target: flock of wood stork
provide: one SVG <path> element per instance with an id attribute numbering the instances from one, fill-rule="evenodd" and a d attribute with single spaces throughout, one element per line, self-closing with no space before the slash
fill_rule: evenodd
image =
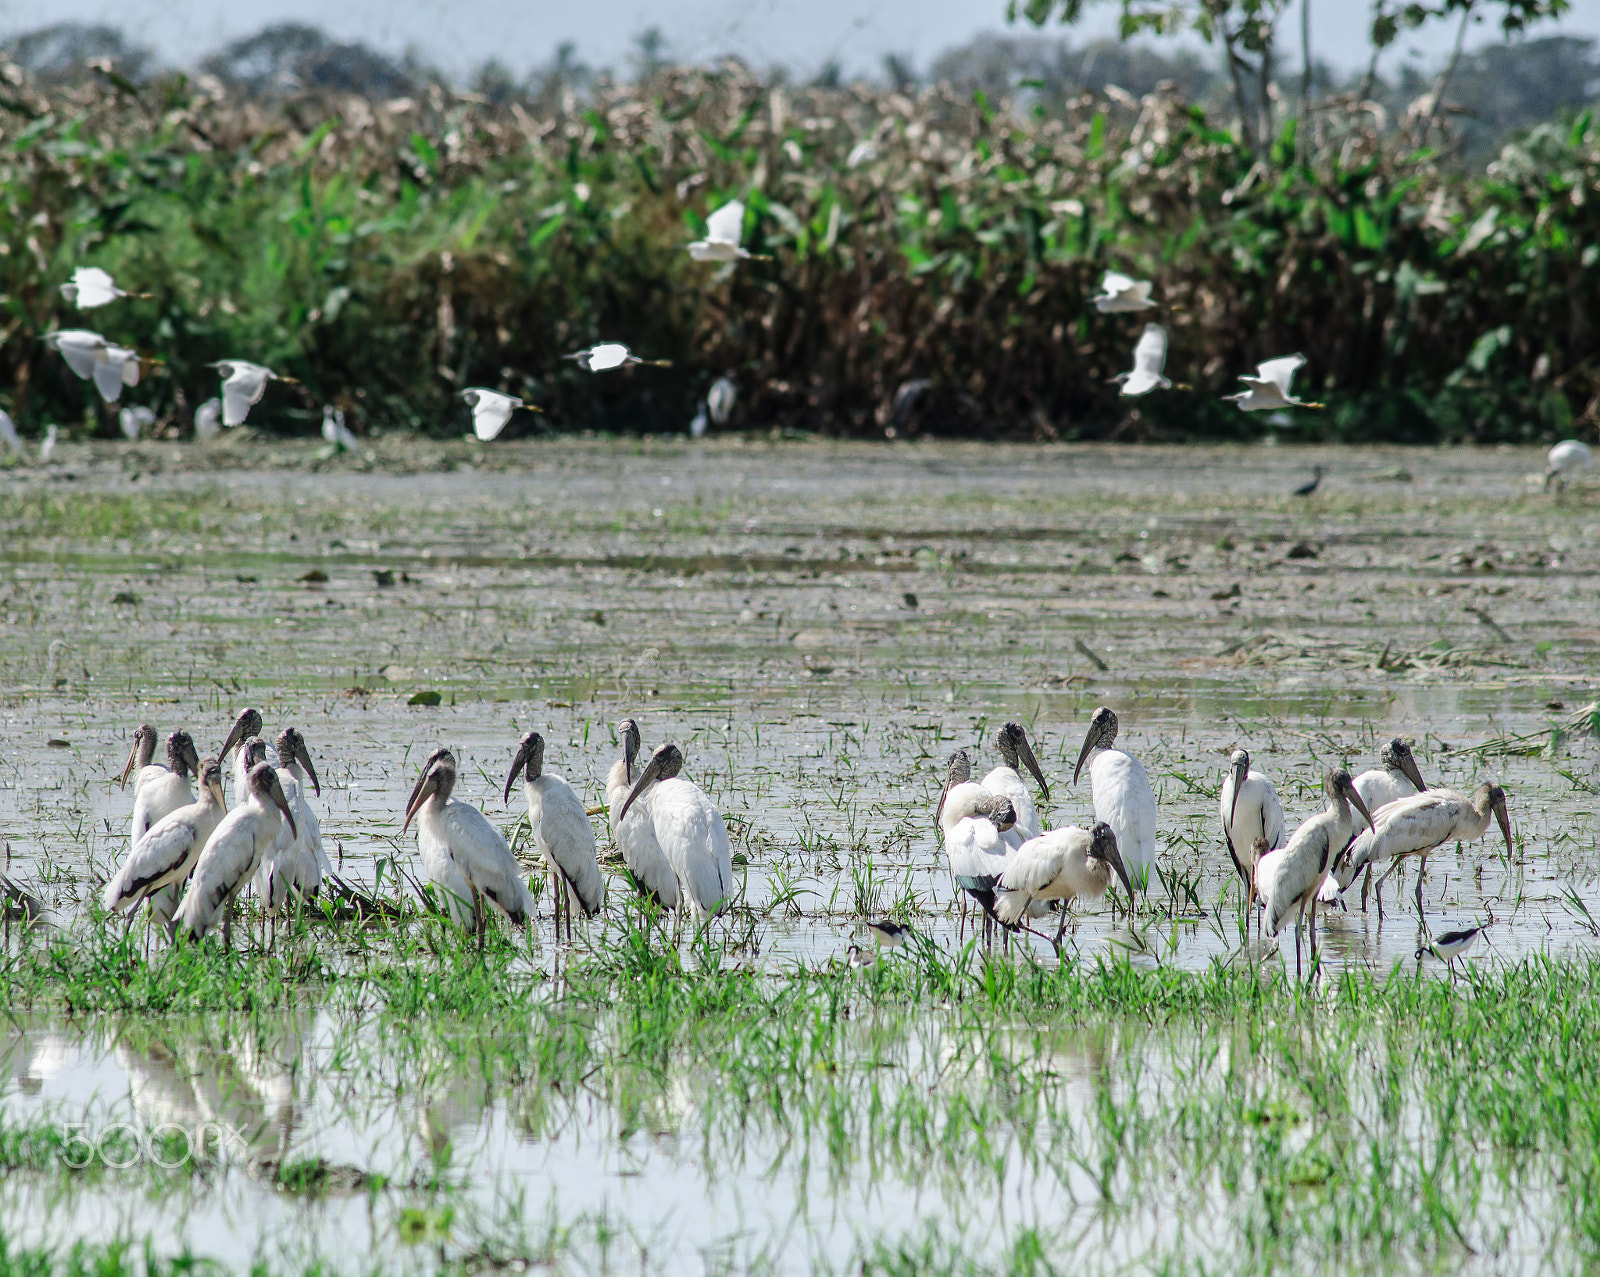
<path id="1" fill-rule="evenodd" d="M 134 917 L 142 904 L 168 934 L 200 939 L 219 924 L 229 946 L 234 902 L 251 883 L 268 918 L 327 889 L 342 895 L 356 894 L 332 869 L 306 787 L 320 797 L 320 782 L 303 736 L 287 726 L 272 746 L 261 737 L 262 714 L 248 707 L 237 718 L 215 757 L 200 759 L 187 731 L 168 737 L 166 766 L 155 762 L 157 731 L 139 727 L 121 781 L 136 773 L 130 851 L 102 894 L 106 912 Z M 979 905 L 986 944 L 997 927 L 1012 934 L 1056 909 L 1061 913 L 1052 942 L 1059 952 L 1071 902 L 1098 899 L 1118 882 L 1129 905 L 1148 888 L 1156 860 L 1157 801 L 1140 760 L 1116 747 L 1119 723 L 1104 705 L 1092 715 L 1072 776 L 1075 785 L 1088 767 L 1095 822 L 1045 830 L 1023 769 L 1048 801 L 1050 790 L 1023 726 L 1007 722 L 995 735 L 1000 764 L 975 782 L 968 750 L 953 752 L 934 816 L 964 909 L 969 898 Z M 1336 905 L 1363 873 L 1362 911 L 1375 874 L 1380 919 L 1383 883 L 1406 858 L 1419 860 L 1415 900 L 1424 925 L 1422 886 L 1428 854 L 1446 843 L 1478 840 L 1494 818 L 1513 851 L 1504 791 L 1488 782 L 1471 794 L 1426 787 L 1408 743 L 1398 737 L 1381 748 L 1378 766 L 1355 777 L 1331 767 L 1324 778 L 1327 806 L 1290 832 L 1276 789 L 1240 748 L 1231 753 L 1218 804 L 1224 843 L 1241 882 L 1247 923 L 1260 903 L 1259 930 L 1273 937 L 1294 917 L 1297 974 L 1302 973 L 1302 928 L 1309 913 L 1313 960 L 1317 952 L 1316 909 Z M 504 802 L 521 776 L 532 842 L 553 879 L 556 934 L 571 937 L 574 914 L 596 915 L 608 893 L 589 816 L 605 813 L 632 886 L 664 910 L 708 920 L 730 902 L 734 886 L 730 843 L 722 814 L 704 791 L 680 775 L 685 758 L 676 744 L 662 744 L 640 768 L 641 735 L 630 718 L 617 725 L 621 751 L 605 779 L 606 806 L 589 810 L 567 780 L 544 769 L 545 741 L 537 730 L 520 740 L 505 784 Z M 404 808 L 402 835 L 416 822 L 419 863 L 439 906 L 483 941 L 491 907 L 519 927 L 529 925 L 536 907 L 525 873 L 503 834 L 480 810 L 453 796 L 458 763 L 443 747 L 427 757 Z M 1424 947 L 1452 960 L 1478 934 L 1475 928 L 1437 936 Z M 907 929 L 887 918 L 869 925 L 875 942 L 896 948 Z M 231 752 L 234 809 L 226 809 L 222 769 Z M 854 966 L 873 959 L 852 945 Z"/>

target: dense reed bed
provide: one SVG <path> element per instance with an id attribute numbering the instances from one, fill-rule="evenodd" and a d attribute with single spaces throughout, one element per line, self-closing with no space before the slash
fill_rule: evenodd
<path id="1" fill-rule="evenodd" d="M 216 391 L 206 360 L 248 356 L 303 379 L 304 391 L 272 392 L 261 419 L 276 430 L 312 431 L 325 401 L 341 404 L 358 428 L 458 433 L 466 420 L 453 392 L 476 383 L 530 396 L 556 430 L 681 431 L 713 379 L 727 373 L 742 390 L 735 426 L 791 425 L 835 434 L 952 433 L 1047 438 L 1235 436 L 1263 428 L 1216 399 L 1256 360 L 1300 348 L 1310 359 L 1303 387 L 1331 405 L 1291 424 L 1307 438 L 1532 440 L 1593 431 L 1596 203 L 1584 196 L 1600 176 L 1600 137 L 1587 114 L 1510 143 L 1485 172 L 1463 172 L 1348 99 L 1322 105 L 1298 146 L 1292 121 L 1258 161 L 1216 120 L 1168 93 L 1087 95 L 1050 110 L 938 86 L 918 91 L 793 86 L 732 65 L 655 69 L 639 82 L 502 102 L 438 86 L 392 101 L 337 94 L 255 99 L 208 79 L 99 77 L 43 87 L 8 65 L 0 118 L 0 278 L 8 341 L 0 349 L 0 400 L 27 428 L 114 432 L 112 416 L 37 338 L 85 321 L 166 361 L 130 398 L 158 409 L 164 429 L 187 433 L 194 406 Z M 1108 266 L 1155 278 L 1173 340 L 1168 373 L 1192 387 L 1121 402 L 1106 379 L 1127 367 L 1141 317 L 1097 316 L 1085 303 Z M 773 258 L 728 268 L 692 262 L 683 248 L 711 209 L 737 195 L 748 201 L 746 245 Z M 79 317 L 55 291 L 77 263 L 100 263 L 152 298 Z M 674 364 L 593 378 L 561 357 L 603 337 Z"/>

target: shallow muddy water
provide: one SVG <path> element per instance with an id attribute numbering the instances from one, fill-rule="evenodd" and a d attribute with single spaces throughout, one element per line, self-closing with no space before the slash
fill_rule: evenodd
<path id="1" fill-rule="evenodd" d="M 1024 722 L 1051 784 L 1047 824 L 1087 821 L 1088 777 L 1070 774 L 1093 707 L 1110 704 L 1158 790 L 1160 884 L 1130 925 L 1097 904 L 1069 924 L 1067 953 L 1189 968 L 1283 959 L 1241 942 L 1236 880 L 1217 828 L 1216 795 L 1229 749 L 1242 744 L 1275 780 L 1293 822 L 1317 808 L 1324 767 L 1370 767 L 1382 740 L 1411 736 L 1426 780 L 1461 788 L 1494 777 L 1509 794 L 1515 852 L 1493 839 L 1433 855 L 1422 894 L 1431 928 L 1494 919 L 1470 961 L 1587 954 L 1600 947 L 1597 742 L 1567 723 L 1594 696 L 1600 656 L 1600 487 L 1551 497 L 1524 481 L 1543 459 L 1530 451 L 1191 449 L 545 441 L 503 447 L 383 444 L 354 469 L 294 445 L 239 442 L 206 459 L 165 446 L 64 450 L 55 471 L 0 470 L 0 528 L 0 826 L 10 876 L 40 891 L 58 927 L 78 926 L 94 882 L 125 850 L 128 800 L 115 783 L 136 725 L 190 729 L 204 755 L 246 704 L 304 733 L 320 771 L 323 836 L 350 878 L 371 882 L 381 859 L 413 863 L 400 812 L 421 757 L 444 742 L 462 762 L 458 790 L 513 834 L 519 810 L 499 797 L 519 734 L 535 726 L 548 738 L 546 763 L 598 804 L 620 717 L 637 718 L 647 746 L 673 739 L 728 817 L 749 909 L 749 960 L 775 972 L 839 960 L 865 915 L 889 912 L 951 950 L 959 928 L 931 817 L 948 753 L 963 745 L 992 767 L 997 726 Z M 837 1182 L 765 1133 L 737 1151 L 694 1135 L 692 1078 L 658 1136 L 625 1131 L 611 1106 L 576 1102 L 557 1124 L 518 1122 L 518 1097 L 447 1071 L 378 1079 L 340 1064 L 354 1030 L 310 1009 L 277 1024 L 165 1026 L 146 1041 L 121 1024 L 20 1023 L 8 1051 L 7 1110 L 187 1126 L 232 1112 L 254 1159 L 316 1155 L 409 1185 L 435 1173 L 443 1147 L 484 1214 L 590 1220 L 585 1264 L 717 1268 L 847 1262 L 858 1236 L 934 1216 L 988 1255 L 1009 1245 L 1019 1220 L 1094 1218 L 1083 1176 L 1012 1159 L 992 1189 L 1003 1209 L 961 1213 L 950 1189 L 899 1168 Z M 157 1226 L 231 1262 L 266 1254 L 328 1254 L 339 1236 L 426 1268 L 448 1229 L 365 1187 L 303 1203 L 240 1166 L 172 1196 L 90 1185 L 49 1206 L 14 1188 L 3 1210 L 54 1238 Z M 1387 889 L 1388 914 L 1334 913 L 1322 934 L 1329 967 L 1413 965 L 1419 934 L 1409 871 Z M 1092 1106 L 1094 1067 L 1066 1060 L 1064 1093 Z M 553 973 L 566 959 L 544 917 L 533 961 Z M 1142 1043 L 1147 1073 L 1179 1068 L 1181 1048 Z M 1328 475 L 1313 498 L 1288 497 L 1316 461 Z M 1142 1255 L 1118 1229 L 1101 1258 Z M 1023 938 L 1035 961 L 1054 962 L 1048 943 Z"/>

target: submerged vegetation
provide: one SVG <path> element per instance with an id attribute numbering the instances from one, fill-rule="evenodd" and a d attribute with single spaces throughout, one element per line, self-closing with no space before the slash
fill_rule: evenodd
<path id="1" fill-rule="evenodd" d="M 996 98 L 967 86 L 795 85 L 731 63 L 704 69 L 648 62 L 632 84 L 601 78 L 534 97 L 427 86 L 394 98 L 325 89 L 265 96 L 209 76 L 127 76 L 108 63 L 80 78 L 38 78 L 8 63 L 0 112 L 0 282 L 8 339 L 0 351 L 0 403 L 33 432 L 50 422 L 114 434 L 114 418 L 37 338 L 87 321 L 165 361 L 130 398 L 157 409 L 163 429 L 187 433 L 195 406 L 217 390 L 208 360 L 248 356 L 302 379 L 305 389 L 271 391 L 261 420 L 282 431 L 314 431 L 323 401 L 339 404 L 359 431 L 397 427 L 458 434 L 467 418 L 453 394 L 467 385 L 495 386 L 540 404 L 556 430 L 681 431 L 714 378 L 729 374 L 741 391 L 734 426 L 792 425 L 837 434 L 977 433 L 1042 438 L 1234 436 L 1262 428 L 1216 398 L 1257 360 L 1299 348 L 1310 361 L 1300 386 L 1330 407 L 1292 423 L 1306 437 L 1529 441 L 1591 431 L 1599 380 L 1589 355 L 1598 294 L 1600 128 L 1588 112 L 1508 142 L 1486 169 L 1462 169 L 1429 130 L 1386 125 L 1384 113 L 1345 93 L 1316 102 L 1302 137 L 1292 117 L 1246 146 L 1225 111 L 1192 106 L 1175 88 Z M 1154 278 L 1173 340 L 1168 372 L 1189 388 L 1122 402 L 1107 379 L 1126 368 L 1141 318 L 1097 315 L 1086 304 L 1107 267 Z M 746 246 L 773 259 L 722 267 L 692 262 L 682 246 L 704 232 L 705 214 L 734 196 L 747 202 Z M 56 286 L 86 262 L 153 296 L 80 317 Z M 561 357 L 598 339 L 621 340 L 674 366 L 593 377 Z"/>

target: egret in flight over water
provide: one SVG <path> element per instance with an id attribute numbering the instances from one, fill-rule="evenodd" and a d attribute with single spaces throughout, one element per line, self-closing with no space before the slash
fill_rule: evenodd
<path id="1" fill-rule="evenodd" d="M 515 411 L 522 409 L 532 412 L 542 412 L 539 408 L 526 404 L 522 399 L 489 389 L 473 387 L 460 392 L 460 397 L 472 409 L 474 430 L 478 440 L 487 441 L 495 439 L 501 432 Z"/>
<path id="2" fill-rule="evenodd" d="M 60 292 L 67 301 L 81 310 L 93 309 L 123 298 L 149 299 L 152 294 L 130 293 L 117 286 L 111 274 L 102 268 L 80 266 L 75 269 L 71 281 L 60 285 Z"/>
<path id="3" fill-rule="evenodd" d="M 1151 299 L 1152 281 L 1139 281 L 1115 271 L 1106 271 L 1102 281 L 1102 294 L 1094 298 L 1093 302 L 1099 312 L 1107 314 L 1135 312 L 1153 307 L 1157 304 Z"/>
<path id="4" fill-rule="evenodd" d="M 1241 374 L 1240 379 L 1245 385 L 1245 389 L 1237 394 L 1223 397 L 1224 401 L 1237 403 L 1244 412 L 1298 407 L 1320 409 L 1326 405 L 1295 399 L 1291 392 L 1292 379 L 1297 370 L 1306 363 L 1305 356 L 1297 354 L 1269 360 L 1259 364 L 1255 376 Z"/>
<path id="5" fill-rule="evenodd" d="M 1171 388 L 1173 383 L 1163 374 L 1169 339 L 1164 328 L 1157 323 L 1147 323 L 1135 349 L 1133 371 L 1116 375 L 1111 381 L 1122 383 L 1121 395 L 1127 397 L 1141 396 L 1156 388 Z"/>
<path id="6" fill-rule="evenodd" d="M 645 360 L 635 356 L 623 343 L 608 342 L 598 344 L 588 349 L 563 356 L 576 362 L 584 371 L 601 372 L 631 364 L 658 367 L 671 367 L 671 360 Z"/>
<path id="7" fill-rule="evenodd" d="M 743 201 L 734 200 L 720 207 L 706 217 L 707 235 L 705 239 L 690 243 L 687 248 L 694 261 L 729 262 L 741 259 L 771 260 L 751 253 L 741 246 L 745 209 Z"/>
<path id="8" fill-rule="evenodd" d="M 279 381 L 289 384 L 298 384 L 294 378 L 278 374 L 261 365 L 239 360 L 223 360 L 208 365 L 218 371 L 222 378 L 223 422 L 228 428 L 244 424 L 251 406 L 260 401 L 269 381 Z"/>

